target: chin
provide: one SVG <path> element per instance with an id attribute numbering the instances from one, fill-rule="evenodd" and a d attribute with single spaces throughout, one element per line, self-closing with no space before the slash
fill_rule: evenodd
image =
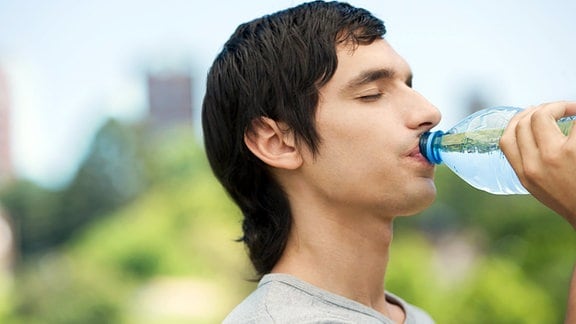
<path id="1" fill-rule="evenodd" d="M 426 189 L 421 189 L 410 195 L 407 195 L 406 200 L 406 211 L 397 216 L 412 216 L 419 213 L 423 211 L 429 207 L 433 204 L 436 198 L 436 188 L 433 181 L 430 186 Z"/>

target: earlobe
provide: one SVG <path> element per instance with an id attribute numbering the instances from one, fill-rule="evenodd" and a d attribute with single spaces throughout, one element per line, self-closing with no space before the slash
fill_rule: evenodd
<path id="1" fill-rule="evenodd" d="M 252 121 L 251 128 L 244 133 L 244 141 L 249 150 L 262 161 L 273 167 L 285 169 L 297 169 L 302 163 L 302 158 L 299 151 L 296 147 L 293 132 L 287 129 L 284 124 L 265 117 L 261 117 Z"/>

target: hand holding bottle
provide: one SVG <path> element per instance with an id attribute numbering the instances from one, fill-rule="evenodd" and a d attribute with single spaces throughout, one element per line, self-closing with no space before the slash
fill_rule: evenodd
<path id="1" fill-rule="evenodd" d="M 555 102 L 553 103 L 545 104 L 522 111 L 514 116 L 505 130 L 500 141 L 501 148 L 524 187 L 538 200 L 567 219 L 570 224 L 576 229 L 576 129 L 572 130 L 568 136 L 564 135 L 555 121 L 567 115 L 576 115 L 576 102 Z"/>

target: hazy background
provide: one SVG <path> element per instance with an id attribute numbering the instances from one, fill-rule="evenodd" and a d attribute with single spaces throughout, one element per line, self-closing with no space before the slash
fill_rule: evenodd
<path id="1" fill-rule="evenodd" d="M 241 235 L 240 214 L 211 175 L 202 149 L 199 116 L 206 72 L 216 54 L 239 23 L 299 3 L 295 1 L 145 1 L 0 0 L 0 323 L 50 324 L 133 323 L 144 324 L 217 323 L 255 287 L 242 245 L 233 241 Z M 576 237 L 566 222 L 529 196 L 494 196 L 471 188 L 441 165 L 437 169 L 438 198 L 430 208 L 419 215 L 397 220 L 386 288 L 430 312 L 438 323 L 517 323 L 561 323 L 566 306 L 568 283 L 576 252 Z M 554 100 L 576 100 L 576 1 L 404 1 L 350 1 L 368 9 L 385 21 L 388 31 L 386 38 L 409 62 L 415 74 L 414 87 L 441 109 L 444 117 L 438 128 L 446 129 L 473 110 L 496 105 L 528 106 Z"/>
<path id="2" fill-rule="evenodd" d="M 143 78 L 144 71 L 159 67 L 185 65 L 192 69 L 194 110 L 197 116 L 202 98 L 205 72 L 223 43 L 239 23 L 300 2 L 296 1 L 228 1 L 218 0 L 199 2 L 183 0 L 153 1 L 149 0 L 93 1 L 54 0 L 50 1 L 19 1 L 1 0 L 0 5 L 0 65 L 8 76 L 13 104 L 13 152 L 18 174 L 49 186 L 57 186 L 69 179 L 96 128 L 109 116 L 130 120 L 141 118 L 146 112 L 146 96 Z M 464 101 L 474 93 L 491 105 L 509 105 L 526 106 L 553 100 L 576 98 L 576 83 L 576 2 L 567 0 L 535 1 L 466 1 L 444 0 L 430 2 L 410 0 L 406 1 L 356 0 L 352 4 L 365 7 L 384 20 L 388 29 L 388 39 L 412 66 L 415 74 L 415 87 L 441 109 L 445 118 L 440 127 L 447 127 L 467 113 Z"/>

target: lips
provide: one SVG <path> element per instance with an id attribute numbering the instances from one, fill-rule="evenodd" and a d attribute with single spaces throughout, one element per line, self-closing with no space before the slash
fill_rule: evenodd
<path id="1" fill-rule="evenodd" d="M 430 163 L 421 153 L 419 147 L 419 145 L 417 145 L 409 151 L 408 152 L 407 156 L 410 158 L 417 160 L 420 162 L 425 162 L 426 164 L 430 164 Z"/>
<path id="2" fill-rule="evenodd" d="M 415 147 L 408 152 L 408 156 L 411 157 L 417 157 L 421 156 L 423 157 L 421 153 L 418 145 L 415 146 Z"/>

